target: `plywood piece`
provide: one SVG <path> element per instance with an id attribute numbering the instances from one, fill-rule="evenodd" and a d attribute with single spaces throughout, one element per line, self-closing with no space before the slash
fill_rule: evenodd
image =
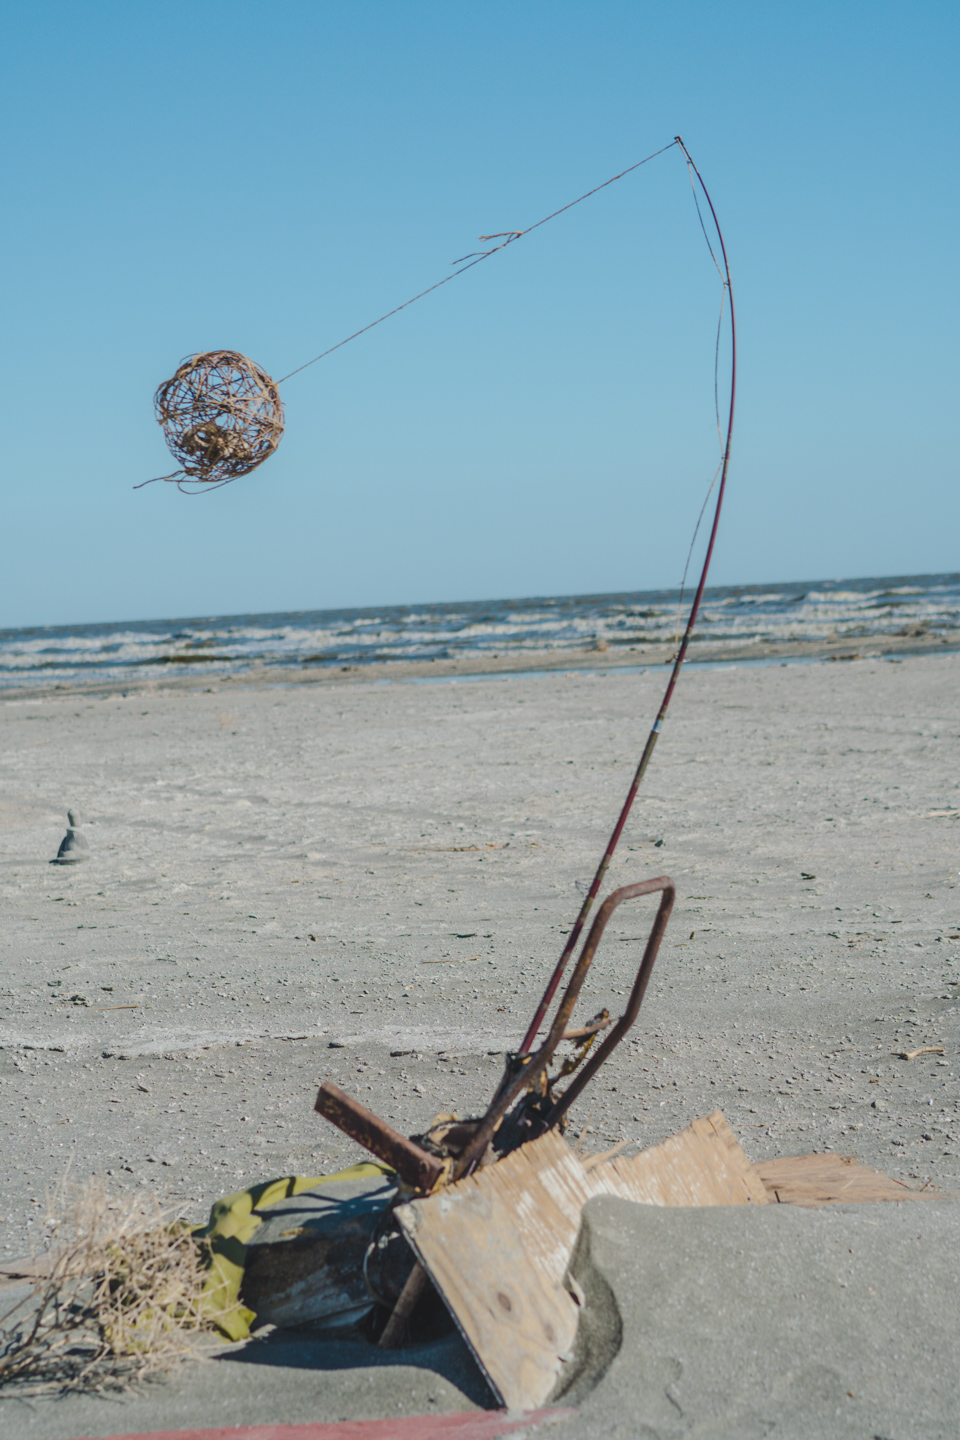
<path id="1" fill-rule="evenodd" d="M 564 1356 L 572 1347 L 578 1322 L 578 1305 L 563 1283 L 579 1232 L 583 1205 L 594 1195 L 617 1195 L 640 1203 L 683 1206 L 767 1203 L 769 1197 L 719 1111 L 629 1161 L 619 1158 L 587 1168 L 555 1130 L 433 1196 L 407 1203 L 395 1212 L 406 1237 L 436 1286 L 500 1402 L 512 1409 L 528 1409 L 543 1403 L 556 1385 Z"/>
<path id="2" fill-rule="evenodd" d="M 768 1191 L 771 1201 L 813 1208 L 829 1204 L 863 1202 L 896 1201 L 932 1198 L 940 1193 L 932 1189 L 914 1190 L 903 1183 L 855 1162 L 852 1157 L 830 1154 L 810 1154 L 765 1161 L 752 1167 Z"/>
<path id="3" fill-rule="evenodd" d="M 578 1309 L 572 1297 L 537 1265 L 526 1244 L 526 1230 L 543 1230 L 557 1219 L 562 1233 L 568 1228 L 562 1218 L 548 1210 L 535 1228 L 518 1224 L 518 1210 L 531 1211 L 538 1198 L 520 1175 L 512 1183 L 510 1177 L 497 1176 L 497 1184 L 472 1185 L 463 1181 L 464 1193 L 414 1202 L 396 1211 L 405 1234 L 436 1285 L 501 1404 L 511 1409 L 526 1410 L 541 1404 L 553 1389 L 559 1375 L 562 1355 L 571 1348 L 577 1329 Z M 501 1169 L 500 1163 L 484 1172 L 490 1176 Z"/>
<path id="4" fill-rule="evenodd" d="M 704 1118 L 696 1120 L 684 1131 L 630 1159 L 615 1158 L 590 1173 L 599 1178 L 604 1187 L 601 1193 L 616 1194 L 636 1202 L 675 1207 L 767 1203 L 770 1198 L 721 1112 L 717 1111 Z"/>

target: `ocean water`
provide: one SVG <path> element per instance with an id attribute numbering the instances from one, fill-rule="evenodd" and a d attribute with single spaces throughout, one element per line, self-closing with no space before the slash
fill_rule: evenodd
<path id="1" fill-rule="evenodd" d="M 648 592 L 286 613 L 10 629 L 0 631 L 0 689 L 99 680 L 141 680 L 164 672 L 216 676 L 260 666 L 358 666 L 378 661 L 522 656 L 524 652 L 574 651 L 604 639 L 610 651 L 622 653 L 645 642 L 671 640 L 677 631 L 678 591 L 662 590 Z M 960 645 L 960 574 L 708 588 L 698 621 L 696 639 L 705 650 L 731 643 L 862 640 L 875 636 L 939 634 Z"/>

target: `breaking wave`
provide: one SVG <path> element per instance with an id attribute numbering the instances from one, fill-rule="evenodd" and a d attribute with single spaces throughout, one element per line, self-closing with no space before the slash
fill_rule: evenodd
<path id="1" fill-rule="evenodd" d="M 633 593 L 185 619 L 0 630 L 0 689 L 73 682 L 81 679 L 141 680 L 164 671 L 216 675 L 265 667 L 361 665 L 384 660 L 428 660 L 460 656 L 477 658 L 581 650 L 600 641 L 619 652 L 675 637 L 678 592 L 663 590 Z M 775 644 L 931 633 L 960 641 L 960 574 L 708 589 L 695 634 L 701 648 L 757 641 Z"/>

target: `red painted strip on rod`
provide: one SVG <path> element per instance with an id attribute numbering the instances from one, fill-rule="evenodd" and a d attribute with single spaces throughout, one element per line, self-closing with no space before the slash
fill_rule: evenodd
<path id="1" fill-rule="evenodd" d="M 573 1416 L 573 1409 L 553 1407 L 523 1414 L 502 1412 L 462 1412 L 401 1416 L 388 1419 L 344 1421 L 287 1425 L 237 1426 L 202 1429 L 186 1429 L 110 1436 L 106 1440 L 494 1440 L 516 1430 Z"/>

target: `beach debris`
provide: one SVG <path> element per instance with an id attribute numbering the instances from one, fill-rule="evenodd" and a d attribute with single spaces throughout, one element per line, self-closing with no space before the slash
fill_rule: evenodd
<path id="1" fill-rule="evenodd" d="M 248 1243 L 240 1293 L 243 1303 L 256 1313 L 257 1325 L 321 1325 L 330 1329 L 353 1328 L 373 1311 L 376 1302 L 368 1278 L 367 1252 L 376 1253 L 374 1242 L 379 1223 L 397 1196 L 397 1177 L 381 1172 L 351 1179 L 331 1180 L 272 1205 Z M 403 1274 L 392 1298 L 396 1299 L 413 1261 L 407 1252 Z"/>
<path id="2" fill-rule="evenodd" d="M 577 1302 L 564 1278 L 579 1228 L 581 1208 L 591 1194 L 614 1194 L 646 1204 L 794 1203 L 804 1205 L 913 1198 L 916 1192 L 844 1157 L 813 1155 L 752 1168 L 719 1111 L 663 1143 L 626 1160 L 619 1153 L 630 1141 L 583 1160 L 562 1139 L 569 1109 L 636 1021 L 675 899 L 671 878 L 663 876 L 613 891 L 600 907 L 560 999 L 555 999 L 563 963 L 554 972 L 519 1051 L 507 1055 L 503 1076 L 485 1114 L 472 1120 L 440 1115 L 425 1134 L 405 1138 L 330 1081 L 320 1087 L 315 1109 L 397 1173 L 398 1189 L 378 1227 L 377 1248 L 391 1257 L 390 1283 L 377 1292 L 388 1317 L 378 1344 L 387 1350 L 403 1343 L 425 1297 L 439 1293 L 503 1404 L 522 1406 L 538 1405 L 557 1384 L 577 1326 Z M 610 918 L 622 902 L 659 894 L 659 903 L 629 998 L 619 1018 L 604 1009 L 585 1024 L 571 1027 L 572 1014 Z M 545 1039 L 534 1049 L 542 1020 L 553 1009 Z M 903 1054 L 943 1053 L 940 1046 Z"/>
<path id="3" fill-rule="evenodd" d="M 555 1129 L 433 1195 L 416 1197 L 395 1207 L 395 1218 L 418 1260 L 380 1343 L 396 1344 L 403 1337 L 396 1323 L 406 1296 L 411 1299 L 399 1318 L 406 1324 L 417 1300 L 428 1286 L 437 1290 L 501 1403 L 519 1409 L 543 1402 L 565 1380 L 585 1299 L 573 1273 L 583 1205 L 597 1195 L 610 1195 L 642 1204 L 672 1207 L 782 1203 L 814 1208 L 837 1204 L 935 1199 L 932 1188 L 917 1189 L 857 1163 L 852 1156 L 811 1154 L 750 1164 L 721 1112 L 713 1112 L 662 1143 L 627 1159 L 602 1155 L 582 1161 Z"/>
<path id="4" fill-rule="evenodd" d="M 403 1182 L 412 1190 L 427 1193 L 435 1188 L 440 1180 L 450 1172 L 450 1165 L 444 1156 L 428 1152 L 413 1140 L 407 1139 L 332 1082 L 327 1081 L 320 1087 L 314 1107 L 318 1113 L 394 1170 Z"/>
<path id="5" fill-rule="evenodd" d="M 723 239 L 710 196 L 682 137 L 676 136 L 669 143 L 525 228 L 479 236 L 481 242 L 500 241 L 485 249 L 462 256 L 442 278 L 274 381 L 259 365 L 237 351 L 219 350 L 186 356 L 171 379 L 163 383 L 155 393 L 155 412 L 170 450 L 180 467 L 175 472 L 143 482 L 135 490 L 159 480 L 175 482 L 182 492 L 185 482 L 215 489 L 253 471 L 276 450 L 284 431 L 283 407 L 278 393 L 280 385 L 567 211 L 676 147 L 687 167 L 702 232 L 722 283 L 724 308 L 729 297 L 732 350 L 731 410 L 716 509 L 719 515 L 726 475 L 733 407 L 733 382 L 736 366 L 732 287 Z M 722 268 L 714 252 L 700 208 L 698 187 L 710 214 L 723 260 Z M 305 664 L 330 658 L 322 653 L 306 657 Z M 599 636 L 593 648 L 605 651 L 608 642 Z"/>
<path id="6" fill-rule="evenodd" d="M 466 963 L 479 960 L 483 958 L 480 954 L 468 957 L 445 957 L 424 959 L 421 963 L 426 964 L 453 963 Z"/>
<path id="7" fill-rule="evenodd" d="M 94 1179 L 81 1188 L 63 1184 L 48 1206 L 44 1229 L 51 1249 L 37 1259 L 5 1267 L 5 1274 L 31 1281 L 32 1291 L 5 1315 L 0 1344 L 0 1388 L 10 1384 L 18 1395 L 47 1394 L 65 1390 L 122 1391 L 146 1377 L 169 1372 L 194 1353 L 191 1337 L 215 1324 L 236 1304 L 218 1308 L 206 1287 L 205 1256 L 187 1228 L 149 1196 L 110 1198 L 102 1182 Z"/>
<path id="8" fill-rule="evenodd" d="M 582 1160 L 555 1128 L 447 1187 L 418 1195 L 386 1166 L 365 1162 L 325 1178 L 289 1176 L 252 1186 L 213 1204 L 206 1227 L 186 1227 L 141 1199 L 110 1199 L 100 1183 L 91 1183 L 50 1221 L 52 1249 L 38 1257 L 0 1264 L 0 1284 L 31 1281 L 34 1294 L 8 1315 L 0 1345 L 0 1385 L 14 1381 L 33 1394 L 74 1387 L 121 1388 L 195 1354 L 190 1336 L 209 1327 L 236 1341 L 267 1324 L 375 1334 L 389 1313 L 379 1344 L 387 1349 L 404 1341 L 415 1310 L 419 1338 L 456 1323 L 501 1402 L 517 1408 L 539 1403 L 575 1369 L 574 1339 L 587 1300 L 575 1276 L 583 1206 L 595 1196 L 611 1196 L 646 1205 L 677 1207 L 779 1204 L 806 1206 L 936 1198 L 931 1186 L 915 1189 L 841 1155 L 807 1155 L 750 1164 L 721 1112 L 717 1111 L 627 1160 L 613 1149 Z"/>
<path id="9" fill-rule="evenodd" d="M 663 876 L 617 889 L 605 899 L 584 942 L 542 1045 L 534 1052 L 531 1045 L 507 1056 L 502 1079 L 484 1116 L 467 1120 L 442 1115 L 426 1133 L 407 1139 L 329 1080 L 321 1085 L 315 1104 L 316 1111 L 394 1170 L 411 1197 L 447 1192 L 447 1187 L 484 1167 L 494 1168 L 521 1147 L 551 1133 L 561 1136 L 569 1108 L 637 1019 L 676 895 L 670 877 Z M 660 899 L 634 984 L 622 1015 L 613 1018 L 605 1008 L 584 1025 L 571 1029 L 569 1021 L 606 927 L 615 910 L 625 901 L 658 894 Z M 401 1343 L 417 1305 L 429 1287 L 427 1271 L 419 1262 L 410 1272 L 379 1340 L 384 1349 Z M 574 1047 L 551 1076 L 550 1067 L 563 1043 Z M 536 1012 L 540 1018 L 548 1011 L 552 995 L 549 989 Z M 550 983 L 556 991 L 557 971 Z M 528 1037 L 538 1032 L 531 1026 Z M 610 1032 L 597 1044 L 604 1031 Z"/>
<path id="10" fill-rule="evenodd" d="M 663 876 L 616 889 L 602 904 L 586 939 L 542 1045 L 535 1051 L 529 1046 L 507 1056 L 503 1076 L 484 1116 L 472 1120 L 440 1122 L 424 1135 L 409 1141 L 334 1084 L 326 1081 L 320 1088 L 315 1105 L 317 1112 L 398 1172 L 404 1183 L 422 1195 L 465 1175 L 554 1128 L 564 1129 L 569 1108 L 634 1024 L 643 1001 L 676 894 L 670 877 Z M 570 1029 L 571 1016 L 608 922 L 623 902 L 657 893 L 661 898 L 624 1013 L 614 1019 L 605 1009 L 583 1026 Z M 553 1075 L 548 1072 L 562 1043 L 574 1046 Z M 542 1000 L 537 1013 L 545 1014 L 549 1003 Z M 610 1031 L 600 1044 L 596 1044 L 603 1031 Z"/>
<path id="11" fill-rule="evenodd" d="M 752 1168 L 766 1188 L 771 1199 L 777 1203 L 787 1203 L 808 1208 L 818 1208 L 824 1205 L 866 1202 L 880 1202 L 932 1198 L 937 1192 L 930 1188 L 919 1190 L 859 1163 L 852 1156 L 829 1153 L 780 1158 L 756 1163 Z"/>
<path id="12" fill-rule="evenodd" d="M 57 855 L 51 863 L 64 865 L 79 863 L 89 858 L 89 847 L 86 839 L 79 829 L 81 822 L 79 814 L 75 809 L 69 809 L 67 813 L 68 819 L 68 828 L 66 834 L 61 842 Z"/>
<path id="13" fill-rule="evenodd" d="M 944 1054 L 944 1046 L 923 1046 L 911 1051 L 901 1050 L 890 1052 L 897 1058 L 909 1061 L 913 1060 L 924 1054 Z"/>
<path id="14" fill-rule="evenodd" d="M 444 1301 L 500 1403 L 512 1409 L 528 1409 L 542 1403 L 554 1389 L 571 1354 L 584 1297 L 570 1281 L 568 1271 L 580 1230 L 583 1205 L 593 1196 L 610 1195 L 652 1206 L 691 1206 L 769 1203 L 768 1195 L 721 1113 L 716 1111 L 666 1141 L 630 1159 L 612 1159 L 588 1168 L 554 1130 L 436 1194 L 398 1206 L 395 1216 L 423 1268 Z"/>
<path id="15" fill-rule="evenodd" d="M 722 286 L 720 322 L 728 306 L 730 364 L 725 423 L 721 422 L 719 403 L 720 329 L 714 351 L 715 402 L 720 454 L 694 534 L 695 541 L 711 495 L 715 495 L 699 577 L 682 634 L 680 618 L 693 544 L 682 577 L 676 637 L 666 686 L 617 819 L 544 992 L 517 1051 L 508 1055 L 501 1081 L 484 1115 L 466 1120 L 442 1115 L 425 1134 L 406 1138 L 328 1080 L 319 1089 L 315 1110 L 396 1172 L 399 1195 L 406 1203 L 436 1195 L 441 1206 L 457 1183 L 503 1174 L 501 1167 L 532 1144 L 561 1145 L 569 1109 L 636 1020 L 674 902 L 675 886 L 665 875 L 618 888 L 605 898 L 585 939 L 584 932 L 659 738 L 693 635 L 711 563 L 727 484 L 735 410 L 737 349 L 733 291 L 725 244 L 712 200 L 680 135 L 656 154 L 677 147 L 688 170 L 702 232 Z M 157 416 L 181 469 L 164 480 L 224 484 L 254 468 L 276 448 L 283 431 L 278 386 L 305 368 L 603 188 L 599 185 L 529 228 L 480 237 L 501 243 L 462 258 L 453 273 L 275 382 L 245 357 L 227 351 L 189 357 L 156 395 Z M 621 902 L 659 894 L 659 904 L 626 1007 L 618 1018 L 603 1010 L 585 1025 L 570 1030 L 570 1020 L 607 923 Z M 385 1349 L 400 1340 L 419 1300 L 429 1286 L 427 1266 L 418 1262 L 408 1271 L 380 1340 Z M 611 1157 L 587 1171 L 573 1158 L 583 1174 L 599 1178 L 619 1173 L 616 1167 L 636 1164 Z M 389 1251 L 394 1235 L 403 1238 L 392 1206 L 391 1228 L 378 1234 L 377 1249 Z M 570 964 L 573 974 L 556 1004 L 544 1041 L 537 1041 Z M 608 185 L 653 159 L 653 154 L 603 183 Z M 609 641 L 597 635 L 595 649 L 605 651 Z M 759 1185 L 754 1200 L 765 1204 L 765 1193 Z M 557 1052 L 564 1043 L 573 1048 L 560 1059 Z M 715 1145 L 709 1167 L 720 1164 Z"/>

